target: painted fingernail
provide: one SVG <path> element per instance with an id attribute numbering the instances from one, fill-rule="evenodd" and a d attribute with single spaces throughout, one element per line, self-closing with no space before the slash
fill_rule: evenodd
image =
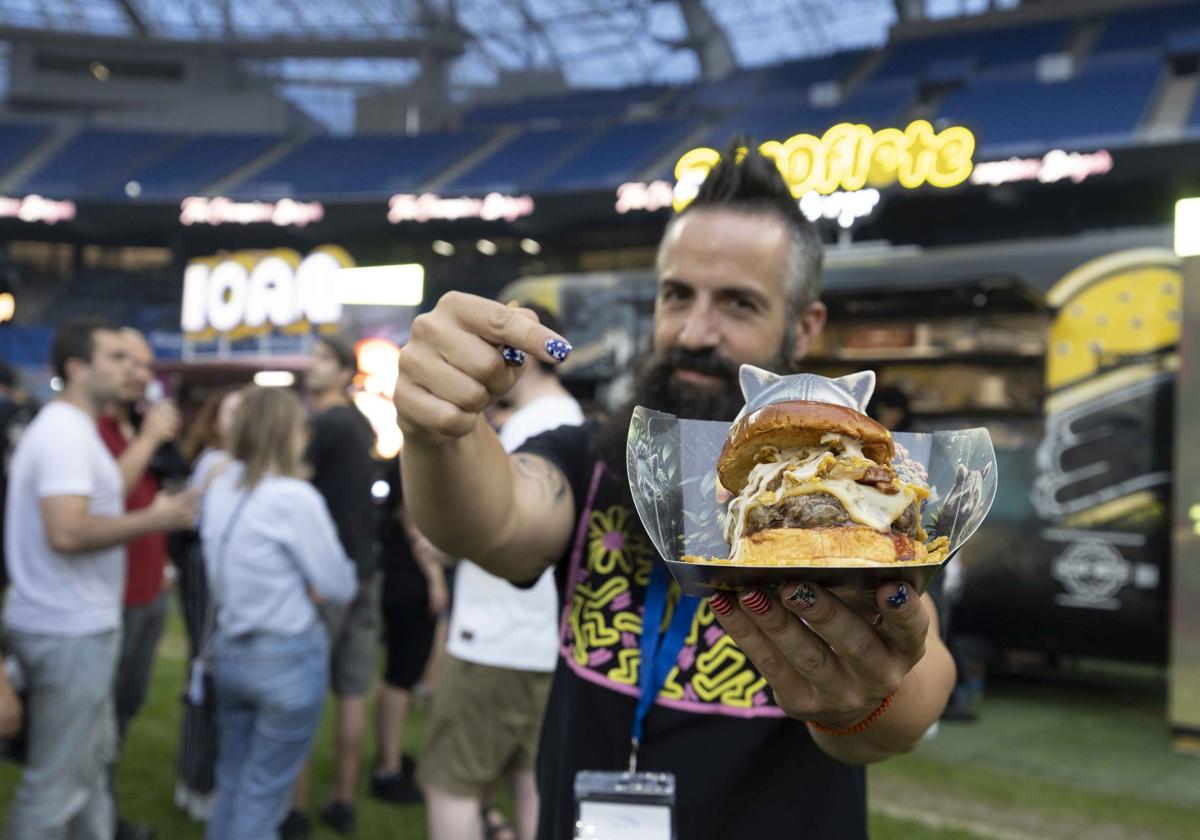
<path id="1" fill-rule="evenodd" d="M 560 362 L 565 360 L 572 351 L 572 346 L 566 341 L 559 339 L 548 339 L 545 344 L 545 348 L 547 352 L 551 357 Z"/>
<path id="2" fill-rule="evenodd" d="M 771 602 L 767 595 L 757 588 L 742 596 L 742 602 L 745 607 L 756 614 L 760 615 L 764 615 L 769 611 Z"/>
<path id="3" fill-rule="evenodd" d="M 709 604 L 712 610 L 720 615 L 728 615 L 733 611 L 734 607 L 733 602 L 728 595 L 722 592 L 718 592 L 709 597 Z"/>
<path id="4" fill-rule="evenodd" d="M 899 608 L 903 606 L 907 603 L 909 596 L 907 586 L 902 582 L 895 593 L 885 599 L 892 607 Z"/>
<path id="5" fill-rule="evenodd" d="M 526 355 L 523 351 L 505 344 L 500 352 L 506 364 L 513 366 L 521 366 L 525 363 Z"/>
<path id="6" fill-rule="evenodd" d="M 797 585 L 793 591 L 786 598 L 787 602 L 798 609 L 805 610 L 809 609 L 816 603 L 816 594 L 810 587 L 803 583 Z"/>

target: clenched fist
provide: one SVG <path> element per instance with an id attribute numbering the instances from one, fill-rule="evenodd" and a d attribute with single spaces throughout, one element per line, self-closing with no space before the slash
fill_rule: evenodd
<path id="1" fill-rule="evenodd" d="M 548 363 L 562 362 L 572 350 L 569 342 L 540 324 L 536 315 L 529 310 L 510 308 L 489 299 L 452 291 L 442 297 L 432 312 L 417 317 L 413 322 L 410 341 L 401 351 L 397 383 L 394 396 L 399 426 L 407 439 L 437 442 L 469 434 L 476 426 L 480 414 L 496 398 L 508 391 L 520 376 L 527 353 Z"/>

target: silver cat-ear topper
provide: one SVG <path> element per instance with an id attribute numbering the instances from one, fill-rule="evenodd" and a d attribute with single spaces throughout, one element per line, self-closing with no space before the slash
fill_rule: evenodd
<path id="1" fill-rule="evenodd" d="M 748 364 L 740 366 L 740 382 L 746 403 L 734 422 L 750 413 L 772 403 L 796 400 L 806 400 L 840 405 L 863 413 L 875 387 L 875 372 L 867 370 L 834 379 L 808 374 L 782 376 Z"/>

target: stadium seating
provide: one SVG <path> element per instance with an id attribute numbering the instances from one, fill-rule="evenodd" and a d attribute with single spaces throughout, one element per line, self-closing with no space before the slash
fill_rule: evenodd
<path id="1" fill-rule="evenodd" d="M 432 175 L 462 158 L 481 142 L 485 135 L 474 130 L 451 133 L 434 133 L 410 137 L 378 136 L 340 137 L 319 136 L 307 140 L 272 165 L 234 187 L 230 194 L 243 197 L 275 196 L 308 197 L 363 194 L 386 195 L 415 189 Z"/>
<path id="2" fill-rule="evenodd" d="M 486 193 L 493 192 L 515 193 L 538 181 L 542 175 L 564 162 L 567 156 L 591 137 L 599 136 L 603 129 L 588 127 L 529 129 L 516 135 L 494 152 L 445 187 L 444 192 Z"/>
<path id="3" fill-rule="evenodd" d="M 1151 101 L 1165 67 L 1158 53 L 1144 52 L 1093 58 L 1075 78 L 1059 83 L 1039 83 L 1032 72 L 999 71 L 983 75 L 946 98 L 937 115 L 945 121 L 966 124 L 976 131 L 980 148 L 989 153 L 1051 148 L 1066 143 L 1129 143 Z"/>
<path id="4" fill-rule="evenodd" d="M 7 171 L 46 138 L 50 131 L 49 127 L 40 124 L 20 123 L 5 123 L 0 125 L 0 172 Z"/>
<path id="5" fill-rule="evenodd" d="M 1141 9 L 1133 9 L 1112 15 L 1106 23 L 1094 50 L 1098 53 L 1140 49 L 1151 49 L 1162 50 L 1167 47 L 1169 39 L 1173 34 L 1186 30 L 1200 28 L 1200 2 L 1186 2 Z"/>
<path id="6" fill-rule="evenodd" d="M 900 42 L 893 47 L 891 53 L 874 74 L 875 79 L 926 78 L 927 69 L 931 63 L 952 60 L 965 61 L 980 69 L 1030 63 L 1042 55 L 1062 49 L 1073 24 L 1066 20 L 1041 24 L 965 33 L 958 33 Z"/>
<path id="7" fill-rule="evenodd" d="M 480 105 L 469 111 L 464 120 L 466 124 L 480 126 L 504 124 L 517 124 L 545 120 L 573 121 L 620 118 L 633 106 L 653 101 L 667 91 L 661 86 L 638 86 L 627 88 L 606 90 L 577 90 L 559 95 L 531 98 L 519 101 Z"/>
<path id="8" fill-rule="evenodd" d="M 616 125 L 596 136 L 533 186 L 553 190 L 586 189 L 599 189 L 639 178 L 644 170 L 677 145 L 696 125 L 696 121 L 685 119 L 662 119 Z"/>
<path id="9" fill-rule="evenodd" d="M 723 79 L 676 87 L 645 85 L 620 89 L 584 90 L 476 106 L 465 113 L 461 130 L 412 136 L 292 137 L 223 134 L 203 135 L 87 128 L 77 134 L 17 188 L 57 198 L 124 198 L 127 182 L 138 181 L 141 200 L 174 201 L 223 181 L 283 143 L 296 143 L 287 153 L 226 191 L 238 198 L 380 198 L 452 179 L 438 191 L 452 193 L 602 190 L 641 177 L 662 161 L 658 177 L 672 177 L 668 162 L 690 136 L 695 144 L 723 148 L 735 134 L 779 141 L 800 132 L 820 134 L 839 121 L 864 122 L 876 128 L 904 125 L 912 116 L 933 114 L 935 122 L 965 124 L 976 130 L 982 155 L 1036 152 L 1060 146 L 1133 142 L 1172 57 L 1200 52 L 1200 0 L 1119 11 L 1102 19 L 1098 41 L 1078 72 L 1062 82 L 1039 81 L 1037 58 L 1063 50 L 1091 19 L 1079 18 L 899 40 L 880 52 L 850 51 L 738 70 Z M 45 125 L 12 122 L 0 124 L 0 174 L 8 173 L 51 132 Z M 501 130 L 514 135 L 480 160 L 464 163 Z M 880 66 L 860 85 L 856 72 L 881 54 Z M 1196 103 L 1187 124 L 1189 134 L 1200 135 L 1200 105 Z M 848 91 L 837 104 L 821 104 L 841 89 Z"/>
<path id="10" fill-rule="evenodd" d="M 836 106 L 812 107 L 805 95 L 783 94 L 760 98 L 752 104 L 721 122 L 709 135 L 708 143 L 720 149 L 736 134 L 745 133 L 758 140 L 776 139 L 781 140 L 801 132 L 820 133 L 836 123 L 846 121 L 864 122 L 878 128 L 897 123 L 902 119 L 916 92 L 916 85 L 910 80 L 877 81 L 864 86 Z"/>
<path id="11" fill-rule="evenodd" d="M 815 83 L 841 80 L 869 54 L 865 51 L 845 51 L 818 58 L 784 62 L 761 70 L 762 78 L 761 91 L 768 92 L 779 90 L 797 90 Z"/>
<path id="12" fill-rule="evenodd" d="M 189 138 L 149 165 L 129 173 L 128 180 L 139 183 L 141 199 L 172 199 L 197 193 L 263 154 L 282 141 L 282 137 L 271 135 L 203 135 Z M 114 191 L 124 196 L 124 184 L 115 186 Z"/>
<path id="13" fill-rule="evenodd" d="M 56 198 L 98 197 L 109 194 L 112 188 L 127 182 L 129 173 L 148 164 L 181 140 L 179 135 L 139 131 L 86 129 L 77 134 L 25 181 L 20 188 L 27 193 L 37 193 Z"/>

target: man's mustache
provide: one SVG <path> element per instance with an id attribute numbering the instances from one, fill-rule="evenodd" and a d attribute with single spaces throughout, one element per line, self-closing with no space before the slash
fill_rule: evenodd
<path id="1" fill-rule="evenodd" d="M 731 360 L 724 357 L 714 350 L 694 351 L 676 347 L 665 351 L 662 358 L 662 365 L 673 370 L 688 370 L 732 382 L 737 382 L 738 368 Z"/>

